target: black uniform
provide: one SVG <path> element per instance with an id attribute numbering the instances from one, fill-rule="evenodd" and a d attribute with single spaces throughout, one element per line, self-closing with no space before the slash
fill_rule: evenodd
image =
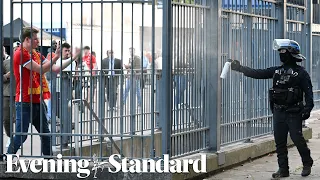
<path id="1" fill-rule="evenodd" d="M 276 146 L 276 150 L 278 159 L 279 169 L 278 173 L 284 173 L 283 177 L 289 176 L 289 173 L 287 143 L 287 136 L 289 131 L 291 137 L 301 156 L 304 167 L 311 167 L 313 165 L 313 161 L 310 155 L 310 151 L 302 134 L 302 121 L 310 117 L 310 113 L 314 106 L 313 97 L 312 84 L 309 75 L 304 68 L 295 63 L 285 64 L 281 66 L 266 68 L 268 69 L 254 69 L 239 65 L 232 69 L 241 72 L 246 76 L 257 79 L 273 79 L 273 87 L 269 90 L 269 94 L 271 109 L 273 113 L 274 135 Z M 303 94 L 304 96 L 305 103 L 303 103 Z"/>

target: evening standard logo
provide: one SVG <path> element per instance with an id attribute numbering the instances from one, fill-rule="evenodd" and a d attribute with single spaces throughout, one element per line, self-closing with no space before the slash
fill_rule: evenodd
<path id="1" fill-rule="evenodd" d="M 164 155 L 164 158 L 156 160 L 152 159 L 130 159 L 124 158 L 120 160 L 121 156 L 122 155 L 116 154 L 111 155 L 108 162 L 98 162 L 96 156 L 93 157 L 93 166 L 94 167 L 90 168 L 90 161 L 86 159 L 74 160 L 76 159 L 62 159 L 62 155 L 60 154 L 57 155 L 57 159 L 34 159 L 30 160 L 20 159 L 19 155 L 6 154 L 7 164 L 6 173 L 27 173 L 29 170 L 34 173 L 76 173 L 78 178 L 86 178 L 90 176 L 92 172 L 95 179 L 99 169 L 102 171 L 106 170 L 111 173 L 116 173 L 121 172 L 128 173 L 126 172 L 135 173 L 189 173 L 188 166 L 191 164 L 195 173 L 206 173 L 206 155 L 202 154 L 200 159 L 177 159 L 169 160 L 169 155 Z M 16 161 L 12 160 L 17 157 Z"/>

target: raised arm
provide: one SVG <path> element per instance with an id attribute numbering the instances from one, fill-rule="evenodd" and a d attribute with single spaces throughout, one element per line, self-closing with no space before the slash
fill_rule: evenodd
<path id="1" fill-rule="evenodd" d="M 233 60 L 233 62 L 231 64 L 231 69 L 242 73 L 246 76 L 251 78 L 258 79 L 268 79 L 272 78 L 275 71 L 278 67 L 272 67 L 265 69 L 255 69 L 245 66 L 240 65 L 240 62 L 237 60 Z"/>
<path id="2" fill-rule="evenodd" d="M 79 54 L 82 52 L 79 50 L 77 50 L 77 51 L 74 55 L 73 57 L 63 61 L 62 61 L 61 65 L 60 63 L 56 64 L 53 64 L 52 67 L 52 71 L 56 73 L 58 73 L 62 70 L 69 66 L 72 62 L 73 61 L 78 59 L 79 58 Z"/>
<path id="3" fill-rule="evenodd" d="M 23 68 L 24 67 L 32 71 L 34 71 L 40 74 L 41 69 L 41 65 L 40 65 L 33 60 L 31 58 L 31 60 L 23 64 Z M 45 73 L 49 71 L 51 66 L 51 61 L 47 60 L 46 59 L 42 65 L 42 73 Z M 59 56 L 54 56 L 56 57 L 52 58 L 52 63 L 54 64 L 59 58 Z"/>
<path id="4" fill-rule="evenodd" d="M 31 58 L 28 54 L 24 54 L 24 58 L 23 56 L 24 61 L 26 60 L 28 61 L 23 63 L 23 67 L 24 67 L 32 71 L 34 71 L 40 74 L 41 68 L 43 74 L 49 71 L 53 63 L 54 64 L 60 57 L 60 46 L 58 43 L 56 50 L 55 55 L 52 59 L 52 64 L 50 60 L 45 60 L 41 61 L 42 63 L 42 65 L 41 65 L 37 63 L 33 60 Z M 17 54 L 17 58 L 19 58 L 20 54 Z M 45 57 L 40 57 L 43 58 Z"/>

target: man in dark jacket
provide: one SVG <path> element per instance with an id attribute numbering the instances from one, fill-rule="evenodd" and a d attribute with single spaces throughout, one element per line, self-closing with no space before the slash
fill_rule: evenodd
<path id="1" fill-rule="evenodd" d="M 15 108 L 13 104 L 10 104 L 10 100 L 11 94 L 13 97 L 13 101 L 15 98 L 15 88 L 16 84 L 15 82 L 15 78 L 10 79 L 10 66 L 11 58 L 6 56 L 5 52 L 5 48 L 3 52 L 4 53 L 2 57 L 3 57 L 3 122 L 5 123 L 3 123 L 5 131 L 6 134 L 9 138 L 7 142 L 6 147 L 9 147 L 10 142 L 10 138 L 13 130 L 13 125 L 11 130 L 10 128 L 10 124 L 13 122 L 15 122 Z M 12 113 L 13 117 L 12 122 L 11 119 L 10 108 L 12 109 Z M 10 81 L 12 81 L 12 85 L 10 88 Z"/>
<path id="2" fill-rule="evenodd" d="M 107 99 L 109 103 L 109 108 L 112 109 L 116 109 L 117 95 L 117 88 L 119 84 L 119 75 L 121 72 L 122 65 L 120 59 L 114 58 L 114 53 L 112 50 L 108 50 L 107 53 L 107 58 L 104 58 L 102 61 L 101 66 L 103 74 L 104 72 L 104 77 L 103 75 L 105 85 L 104 86 L 107 90 Z"/>

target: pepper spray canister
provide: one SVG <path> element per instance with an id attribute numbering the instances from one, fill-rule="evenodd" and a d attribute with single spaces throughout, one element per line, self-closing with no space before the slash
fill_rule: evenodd
<path id="1" fill-rule="evenodd" d="M 232 61 L 233 60 L 229 59 L 228 60 L 225 64 L 221 73 L 220 78 L 225 79 L 230 69 Z"/>

